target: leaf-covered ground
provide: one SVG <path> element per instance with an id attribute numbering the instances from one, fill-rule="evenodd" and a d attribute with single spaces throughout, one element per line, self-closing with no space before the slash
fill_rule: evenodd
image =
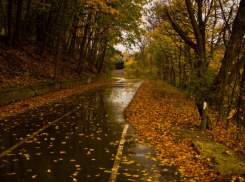
<path id="1" fill-rule="evenodd" d="M 236 141 L 233 136 L 235 133 L 226 131 L 222 125 L 217 125 L 213 131 L 207 131 L 207 135 L 198 129 L 200 125 L 200 118 L 197 110 L 193 102 L 188 99 L 176 89 L 168 85 L 157 82 L 144 82 L 138 90 L 133 100 L 125 111 L 125 116 L 130 125 L 132 125 L 147 145 L 155 148 L 159 152 L 158 159 L 164 164 L 178 166 L 178 170 L 184 180 L 209 181 L 229 181 L 237 179 L 243 181 L 242 177 L 238 178 L 238 176 L 224 176 L 218 175 L 217 171 L 209 167 L 210 158 L 205 158 L 198 154 L 196 150 L 192 145 L 193 138 L 184 136 L 183 132 L 187 131 L 191 131 L 193 136 L 195 134 L 197 138 L 198 133 L 207 136 L 204 140 L 208 138 L 221 142 L 232 148 L 233 150 L 243 152 L 245 151 L 244 141 Z M 181 137 L 177 134 L 176 130 L 183 133 Z"/>
<path id="2" fill-rule="evenodd" d="M 40 83 L 51 82 L 53 78 L 56 60 L 56 52 L 54 49 L 51 53 L 50 50 L 44 52 L 42 58 L 39 54 L 42 46 L 42 44 L 30 40 L 25 42 L 23 45 L 23 49 L 19 50 L 7 45 L 2 41 L 0 36 L 0 90 L 2 90 L 14 87 L 18 87 L 28 85 L 35 83 Z M 88 66 L 85 61 L 84 69 L 83 73 L 79 76 L 76 72 L 77 62 L 73 60 L 69 60 L 67 55 L 62 54 L 59 64 L 58 75 L 57 80 L 64 80 L 75 79 L 81 77 L 97 76 L 95 74 L 88 70 Z M 95 72 L 94 67 L 92 71 Z"/>

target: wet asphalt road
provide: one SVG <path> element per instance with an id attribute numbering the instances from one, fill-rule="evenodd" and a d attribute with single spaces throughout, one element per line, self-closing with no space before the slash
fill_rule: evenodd
<path id="1" fill-rule="evenodd" d="M 88 182 L 92 182 L 109 181 L 111 174 L 115 169 L 113 168 L 119 144 L 126 122 L 123 116 L 123 111 L 130 102 L 142 82 L 135 80 L 127 80 L 123 79 L 109 85 L 100 87 L 83 93 L 57 103 L 34 109 L 18 115 L 6 118 L 0 122 L 0 153 L 2 153 L 11 147 L 16 145 L 16 147 L 9 153 L 0 158 L 0 182 L 19 182 L 23 181 L 32 182 L 67 182 L 71 181 Z M 138 143 L 135 140 L 136 136 L 134 130 L 129 126 L 126 137 L 126 141 L 123 146 L 124 148 L 120 157 L 118 173 L 115 181 L 158 181 L 178 179 L 174 174 L 176 168 L 169 166 L 169 174 L 158 175 L 164 167 L 160 167 L 158 162 L 145 158 L 146 156 L 155 157 L 156 153 L 153 149 Z M 18 146 L 19 142 L 55 120 L 56 122 L 22 144 Z M 58 118 L 73 110 L 75 111 L 58 120 Z"/>

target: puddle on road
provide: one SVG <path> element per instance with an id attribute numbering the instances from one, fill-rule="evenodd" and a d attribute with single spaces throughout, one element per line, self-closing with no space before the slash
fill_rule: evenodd
<path id="1" fill-rule="evenodd" d="M 0 153 L 14 145 L 27 136 L 68 112 L 79 106 L 81 108 L 64 118 L 63 118 L 23 144 L 19 146 L 10 153 L 0 159 L 0 182 L 38 181 L 61 182 L 77 181 L 100 182 L 109 180 L 117 151 L 123 128 L 126 123 L 123 117 L 123 111 L 131 101 L 138 88 L 142 83 L 138 80 L 127 80 L 123 79 L 108 85 L 97 88 L 72 97 L 58 103 L 36 109 L 14 116 L 6 118 L 6 120 L 0 121 Z M 140 177 L 144 177 L 142 171 L 145 170 L 149 177 L 155 175 L 151 166 L 159 164 L 144 157 L 149 149 L 154 155 L 154 150 L 148 147 L 140 145 L 136 146 L 133 140 L 130 142 L 126 142 L 121 163 L 120 174 L 115 181 L 127 181 L 129 176 L 125 175 L 125 169 L 128 169 L 128 173 L 139 175 L 139 177 L 134 176 L 133 180 L 138 181 L 142 181 Z M 122 164 L 125 158 L 125 157 L 136 162 L 130 166 Z M 130 158 L 128 155 L 129 148 L 133 152 Z M 156 166 L 156 170 L 161 169 Z M 153 178 L 160 181 L 159 178 Z M 135 165 L 140 163 L 140 166 Z"/>

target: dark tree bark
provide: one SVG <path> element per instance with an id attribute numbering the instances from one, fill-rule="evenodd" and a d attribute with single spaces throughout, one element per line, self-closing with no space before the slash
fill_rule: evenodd
<path id="1" fill-rule="evenodd" d="M 77 70 L 79 74 L 81 74 L 82 68 L 84 61 L 83 57 L 85 52 L 85 45 L 87 41 L 87 36 L 89 29 L 89 22 L 91 18 L 92 13 L 91 12 L 88 16 L 87 20 L 88 22 L 85 27 L 84 32 L 83 39 L 81 45 L 80 55 L 79 58 L 79 62 Z"/>
<path id="2" fill-rule="evenodd" d="M 234 74 L 234 72 L 231 72 L 234 67 L 233 61 L 238 58 L 239 53 L 242 51 L 241 48 L 243 43 L 245 32 L 245 1 L 243 0 L 240 3 L 235 19 L 232 26 L 232 30 L 230 38 L 226 45 L 226 49 L 219 73 L 215 79 L 214 82 L 213 86 L 210 88 L 210 92 L 216 95 L 216 106 L 219 107 L 221 106 L 228 84 L 231 74 Z"/>
<path id="3" fill-rule="evenodd" d="M 74 59 L 74 55 L 75 51 L 76 40 L 77 30 L 79 19 L 77 15 L 77 11 L 75 11 L 75 13 L 73 23 L 72 37 L 71 40 L 69 52 L 69 60 L 72 59 Z M 76 0 L 75 3 L 76 5 Z"/>
<path id="4" fill-rule="evenodd" d="M 49 28 L 51 24 L 54 12 L 55 2 L 53 1 L 51 1 L 51 9 L 49 13 L 47 22 L 45 26 L 45 36 L 48 34 Z"/>
<path id="5" fill-rule="evenodd" d="M 238 122 L 238 126 L 245 126 L 245 65 L 244 63 L 242 77 L 240 83 L 240 93 L 238 99 L 237 110 Z"/>
<path id="6" fill-rule="evenodd" d="M 104 48 L 100 47 L 99 50 L 95 51 L 98 53 L 96 53 L 97 55 L 96 64 L 95 65 L 98 70 L 99 68 L 99 61 L 100 61 L 102 57 L 102 53 L 103 49 Z"/>
<path id="7" fill-rule="evenodd" d="M 61 37 L 62 33 L 62 28 L 64 20 L 65 14 L 67 7 L 67 1 L 69 0 L 65 0 L 63 9 L 63 13 L 60 25 L 60 28 L 58 38 L 58 44 L 57 55 L 55 69 L 53 81 L 54 80 L 57 78 L 58 72 L 58 67 L 60 56 Z"/>
<path id="8" fill-rule="evenodd" d="M 4 13 L 2 1 L 0 0 L 1 9 L 3 17 L 3 23 L 5 32 L 5 36 L 7 36 L 7 28 L 6 17 Z"/>
<path id="9" fill-rule="evenodd" d="M 8 7 L 8 39 L 7 39 L 9 46 L 11 44 L 12 34 L 12 19 L 13 7 L 12 2 L 13 4 L 12 0 L 9 0 Z"/>
<path id="10" fill-rule="evenodd" d="M 42 47 L 40 52 L 40 56 L 42 56 L 44 52 L 44 50 L 46 49 L 48 38 L 48 34 L 50 37 L 50 39 L 52 39 L 51 35 L 52 35 L 53 26 L 56 25 L 56 24 L 58 20 L 59 13 L 61 8 L 61 5 L 63 0 L 60 0 L 58 6 L 58 11 L 56 15 L 54 20 L 50 26 L 48 26 L 47 34 L 46 34 L 44 38 Z M 54 6 L 56 5 L 52 4 L 50 4 Z M 54 27 L 54 32 L 56 31 Z M 51 13 L 50 16 L 52 15 Z"/>
<path id="11" fill-rule="evenodd" d="M 89 60 L 90 66 L 91 71 L 92 69 L 93 62 L 96 62 L 94 60 L 96 55 L 98 42 L 98 37 L 96 37 L 93 44 L 90 56 L 88 62 Z"/>
<path id="12" fill-rule="evenodd" d="M 93 28 L 92 31 L 90 29 L 89 32 L 91 33 L 87 33 L 90 34 L 88 39 L 85 51 L 82 59 L 85 60 L 88 53 L 89 54 L 90 53 L 89 49 L 90 50 L 91 39 L 93 34 Z"/>
<path id="13" fill-rule="evenodd" d="M 169 60 L 169 55 L 166 51 L 161 45 L 160 43 L 159 46 L 163 53 L 165 57 L 166 63 L 167 64 L 163 63 L 164 77 L 163 76 L 164 80 L 167 80 L 168 76 L 169 75 L 170 75 L 171 81 L 171 83 L 173 83 L 171 71 L 170 67 L 169 63 L 170 65 Z"/>
<path id="14" fill-rule="evenodd" d="M 28 17 L 30 8 L 31 0 L 28 1 L 28 2 L 26 14 L 24 24 L 22 30 L 22 34 L 20 48 L 22 48 L 24 40 L 25 40 L 25 34 L 26 26 L 28 21 Z"/>
<path id="15" fill-rule="evenodd" d="M 44 40 L 45 34 L 44 19 L 43 15 L 44 14 L 38 13 L 36 17 L 36 23 L 37 21 L 36 29 L 37 41 L 43 42 L 42 41 Z"/>
<path id="16" fill-rule="evenodd" d="M 176 84 L 176 80 L 175 73 L 173 65 L 174 65 L 174 60 L 172 55 L 170 51 L 169 53 L 170 60 L 171 62 L 171 67 L 170 65 L 171 69 L 170 67 L 171 75 L 172 79 L 171 80 L 173 86 L 177 85 Z"/>
<path id="17" fill-rule="evenodd" d="M 20 34 L 21 20 L 22 8 L 23 4 L 23 0 L 18 0 L 18 3 L 16 17 L 16 28 L 14 37 L 13 42 L 14 45 L 17 45 L 19 41 Z"/>
<path id="18" fill-rule="evenodd" d="M 100 65 L 98 72 L 99 75 L 102 69 L 105 56 L 107 48 L 107 43 L 106 41 L 104 49 L 101 60 Z"/>

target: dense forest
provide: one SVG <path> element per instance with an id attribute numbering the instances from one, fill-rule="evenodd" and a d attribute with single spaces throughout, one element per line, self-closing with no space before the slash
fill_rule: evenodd
<path id="1" fill-rule="evenodd" d="M 1 88 L 16 85 L 25 85 L 34 82 L 48 81 L 80 77 L 85 74 L 101 74 L 112 68 L 111 59 L 113 56 L 121 53 L 113 47 L 120 42 L 127 46 L 134 42 L 134 37 L 140 37 L 142 30 L 139 26 L 142 22 L 142 18 L 143 5 L 147 2 L 143 0 L 135 1 L 122 0 L 118 1 L 110 0 L 15 0 L 0 0 L 0 23 L 1 45 L 0 62 Z"/>
<path id="2" fill-rule="evenodd" d="M 147 15 L 148 23 L 147 32 L 137 43 L 140 51 L 135 54 L 134 58 L 125 63 L 127 73 L 128 77 L 159 79 L 166 81 L 177 87 L 194 100 L 202 118 L 201 129 L 212 129 L 218 125 L 222 124 L 227 129 L 232 131 L 237 139 L 243 138 L 245 119 L 245 75 L 244 52 L 245 14 L 245 1 L 207 0 L 209 1 L 199 0 L 187 0 L 183 1 L 179 0 L 173 0 L 169 1 L 153 1 Z M 208 106 L 210 112 L 207 114 Z"/>

